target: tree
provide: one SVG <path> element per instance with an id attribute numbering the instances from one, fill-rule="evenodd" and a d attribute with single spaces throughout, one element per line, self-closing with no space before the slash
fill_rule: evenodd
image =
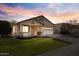
<path id="1" fill-rule="evenodd" d="M 1 21 L 0 19 L 0 36 L 3 37 L 9 36 L 11 34 L 12 28 L 10 22 L 6 21 Z"/>
<path id="2" fill-rule="evenodd" d="M 11 26 L 13 26 L 18 22 L 14 20 L 10 22 L 11 24 Z"/>
<path id="3" fill-rule="evenodd" d="M 76 25 L 78 21 L 75 19 L 71 20 L 69 20 L 68 23 L 74 25 Z"/>
<path id="4" fill-rule="evenodd" d="M 63 34 L 69 34 L 70 28 L 69 30 L 70 26 L 68 23 L 62 23 L 61 28 L 61 29 L 60 33 Z"/>

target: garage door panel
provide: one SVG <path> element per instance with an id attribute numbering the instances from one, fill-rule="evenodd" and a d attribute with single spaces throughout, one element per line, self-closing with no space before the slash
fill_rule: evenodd
<path id="1" fill-rule="evenodd" d="M 53 34 L 53 30 L 51 29 L 43 29 L 42 31 L 42 35 L 52 35 Z"/>

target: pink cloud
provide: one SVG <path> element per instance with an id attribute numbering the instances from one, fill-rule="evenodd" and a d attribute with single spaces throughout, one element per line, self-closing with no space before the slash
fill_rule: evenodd
<path id="1" fill-rule="evenodd" d="M 9 7 L 2 4 L 0 4 L 0 10 L 7 12 L 9 12 L 9 15 L 16 15 L 17 14 L 25 16 L 35 16 L 43 14 L 47 14 L 40 11 L 41 10 L 31 9 L 25 9 L 20 7 L 16 7 L 12 8 L 14 7 Z"/>
<path id="2" fill-rule="evenodd" d="M 62 19 L 66 19 L 67 20 L 68 18 L 77 17 L 79 16 L 79 13 L 74 13 L 72 14 L 70 11 L 69 13 L 65 13 L 64 14 L 63 13 L 56 16 L 56 15 L 52 14 L 48 12 L 44 12 L 44 10 L 41 10 L 39 7 L 38 9 L 26 9 L 18 6 L 17 7 L 8 7 L 9 6 L 3 5 L 3 4 L 0 4 L 0 10 L 5 11 L 5 12 L 8 12 L 8 15 L 10 15 L 10 16 L 16 16 L 18 14 L 18 15 L 22 15 L 23 16 L 33 17 L 33 16 L 43 15 L 46 16 L 48 18 L 53 20 L 53 19 L 58 19 L 56 21 L 61 19 L 61 21 L 63 21 Z M 51 6 L 50 6 L 51 7 Z M 54 20 L 55 21 L 55 20 Z M 65 21 L 65 20 L 64 21 Z"/>

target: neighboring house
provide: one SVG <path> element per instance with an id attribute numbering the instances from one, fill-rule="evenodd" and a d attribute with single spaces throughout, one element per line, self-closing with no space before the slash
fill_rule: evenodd
<path id="1" fill-rule="evenodd" d="M 61 34 L 61 30 L 62 32 L 61 28 L 64 27 L 64 29 L 68 31 L 69 32 L 68 35 L 75 36 L 75 37 L 79 37 L 79 25 L 71 25 L 73 24 L 68 25 L 64 23 L 57 23 L 59 24 L 55 24 L 54 29 L 54 34 Z"/>
<path id="2" fill-rule="evenodd" d="M 61 34 L 62 30 L 63 31 L 62 28 L 65 30 L 64 32 L 69 31 L 71 31 L 71 26 L 68 25 L 68 23 L 58 23 L 57 25 L 56 23 L 54 27 L 55 31 L 54 29 L 54 34 Z"/>
<path id="3" fill-rule="evenodd" d="M 54 31 L 53 27 L 54 29 L 54 24 L 48 20 L 48 19 L 41 15 L 42 16 L 39 16 L 25 20 L 22 21 L 17 23 L 17 25 L 16 23 L 14 27 L 13 25 L 13 33 L 11 33 L 15 36 L 18 35 L 26 37 L 27 36 L 39 36 L 37 35 L 44 36 L 53 35 Z"/>

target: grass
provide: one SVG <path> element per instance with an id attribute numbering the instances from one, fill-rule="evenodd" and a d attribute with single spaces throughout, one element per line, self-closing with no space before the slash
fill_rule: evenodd
<path id="1" fill-rule="evenodd" d="M 65 47 L 63 46 L 69 45 L 67 43 L 59 41 L 54 40 L 50 38 L 33 38 L 29 40 L 13 40 L 9 38 L 3 38 L 5 39 L 1 38 L 0 39 L 0 53 L 9 53 L 10 55 L 17 56 L 23 56 L 21 55 L 26 56 L 27 55 L 28 56 L 33 55 L 37 55 L 41 53 L 48 52 L 46 51 L 54 50 L 58 48 Z"/>

